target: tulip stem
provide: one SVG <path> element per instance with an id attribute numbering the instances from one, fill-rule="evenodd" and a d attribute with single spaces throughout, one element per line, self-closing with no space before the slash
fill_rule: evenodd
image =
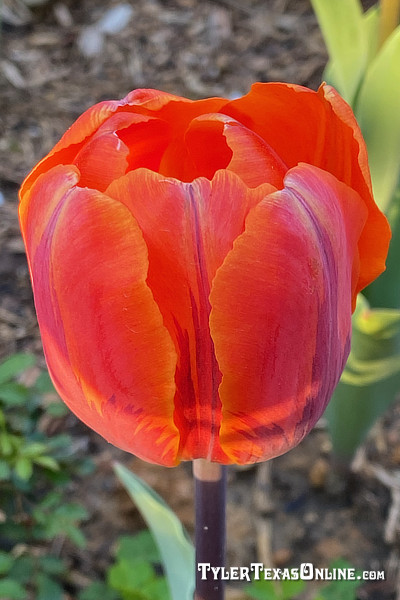
<path id="1" fill-rule="evenodd" d="M 218 574 L 218 578 L 214 580 L 213 572 L 201 565 L 207 564 L 213 567 L 225 567 L 225 516 L 226 494 L 226 467 L 203 459 L 195 459 L 193 463 L 193 473 L 195 481 L 195 513 L 196 583 L 195 600 L 224 600 L 224 581 L 220 578 L 222 568 Z"/>

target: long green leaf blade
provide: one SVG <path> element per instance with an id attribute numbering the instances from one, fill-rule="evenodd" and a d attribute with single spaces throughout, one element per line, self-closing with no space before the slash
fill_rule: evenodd
<path id="1" fill-rule="evenodd" d="M 330 57 L 330 66 L 328 70 L 332 80 L 330 81 L 351 105 L 357 93 L 360 82 L 365 70 L 367 61 L 367 39 L 361 4 L 358 0 L 310 0 L 318 19 Z"/>
<path id="2" fill-rule="evenodd" d="M 194 549 L 177 517 L 158 495 L 142 480 L 125 467 L 119 463 L 115 463 L 114 469 L 118 477 L 137 506 L 151 531 L 159 548 L 173 600 L 192 600 L 194 591 L 194 580 L 195 568 Z"/>
<path id="3" fill-rule="evenodd" d="M 353 334 L 351 354 L 343 374 L 325 414 L 327 419 L 335 454 L 344 459 L 349 459 L 365 437 L 371 427 L 396 398 L 400 388 L 400 310 L 371 309 L 363 296 L 359 294 L 357 306 L 353 319 Z"/>
<path id="4" fill-rule="evenodd" d="M 360 90 L 356 110 L 357 117 L 367 144 L 370 166 L 375 198 L 382 211 L 389 216 L 391 205 L 395 190 L 399 182 L 400 170 L 400 27 L 398 27 L 386 41 L 381 50 L 371 64 L 367 72 Z"/>

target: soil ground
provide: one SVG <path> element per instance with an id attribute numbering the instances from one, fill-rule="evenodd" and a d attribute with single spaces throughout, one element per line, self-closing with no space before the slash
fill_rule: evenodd
<path id="1" fill-rule="evenodd" d="M 138 0 L 127 3 L 133 9 L 130 18 L 121 21 L 109 10 L 124 4 L 115 0 L 45 1 L 29 11 L 21 0 L 3 1 L 0 73 L 0 359 L 20 350 L 36 352 L 44 366 L 25 257 L 17 221 L 17 191 L 21 181 L 35 163 L 52 147 L 67 127 L 89 106 L 103 99 L 120 98 L 136 87 L 154 87 L 193 98 L 217 95 L 235 97 L 247 92 L 253 81 L 287 81 L 318 88 L 327 56 L 309 0 Z M 295 566 L 310 561 L 317 567 L 327 567 L 335 558 L 345 558 L 354 566 L 364 570 L 385 569 L 386 581 L 365 583 L 358 592 L 358 600 L 394 600 L 399 595 L 399 526 L 396 499 L 400 461 L 400 406 L 395 406 L 375 428 L 359 454 L 355 470 L 347 481 L 332 461 L 329 438 L 323 420 L 304 442 L 293 451 L 263 466 L 229 470 L 228 521 L 228 565 L 247 565 L 257 560 L 269 566 Z M 189 464 L 170 470 L 146 464 L 113 448 L 70 416 L 56 426 L 69 428 L 98 465 L 95 474 L 84 482 L 74 481 L 70 492 L 87 506 L 91 517 L 84 528 L 89 541 L 86 549 L 78 552 L 65 544 L 60 552 L 70 561 L 71 571 L 69 600 L 91 579 L 102 577 L 118 535 L 139 529 L 143 522 L 112 473 L 112 459 L 122 460 L 156 489 L 174 509 L 189 531 L 193 533 L 192 486 Z M 243 593 L 233 588 L 228 590 L 228 599 L 243 599 Z M 108 33 L 99 34 L 99 23 L 108 24 Z"/>

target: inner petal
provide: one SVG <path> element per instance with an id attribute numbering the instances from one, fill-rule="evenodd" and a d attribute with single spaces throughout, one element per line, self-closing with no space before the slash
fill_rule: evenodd
<path id="1" fill-rule="evenodd" d="M 78 153 L 73 162 L 80 172 L 79 186 L 94 189 L 103 192 L 113 180 L 119 177 L 125 173 L 127 169 L 127 159 L 129 151 L 127 147 L 113 131 L 96 135 Z"/>
<path id="2" fill-rule="evenodd" d="M 188 151 L 194 164 L 198 170 L 198 176 L 203 175 L 211 179 L 217 169 L 226 168 L 236 173 L 248 187 L 255 187 L 267 182 L 279 189 L 283 187 L 283 178 L 287 170 L 287 166 L 268 143 L 258 135 L 234 119 L 222 114 L 207 114 L 196 118 L 191 123 L 186 133 L 185 140 Z"/>

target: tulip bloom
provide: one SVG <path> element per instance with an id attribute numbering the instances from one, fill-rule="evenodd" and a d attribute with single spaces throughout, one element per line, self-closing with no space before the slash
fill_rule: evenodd
<path id="1" fill-rule="evenodd" d="M 49 371 L 59 394 L 78 417 L 112 443 L 149 461 L 172 467 L 181 460 L 200 458 L 222 463 L 250 463 L 268 459 L 289 450 L 306 435 L 324 411 L 344 367 L 350 349 L 351 315 L 357 293 L 383 271 L 389 239 L 388 223 L 373 201 L 365 145 L 351 110 L 332 88 L 324 84 L 317 93 L 299 86 L 275 83 L 258 84 L 246 96 L 232 101 L 221 98 L 192 101 L 154 90 L 136 90 L 120 101 L 101 102 L 84 113 L 26 179 L 20 191 L 20 221 L 26 247 L 40 329 Z"/>

